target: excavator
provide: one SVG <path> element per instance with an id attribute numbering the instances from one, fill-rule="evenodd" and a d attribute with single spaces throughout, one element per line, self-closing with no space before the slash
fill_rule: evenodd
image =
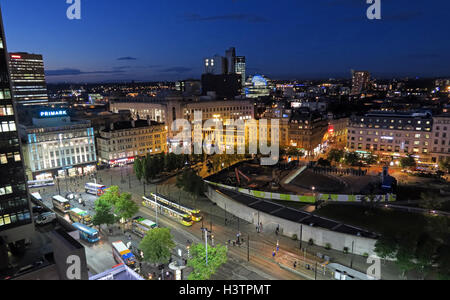
<path id="1" fill-rule="evenodd" d="M 256 188 L 258 185 L 255 183 L 251 184 L 252 180 L 242 172 L 238 169 L 240 168 L 235 168 L 236 179 L 237 179 L 239 185 L 241 185 L 240 175 L 245 179 L 247 180 L 247 186 L 250 188 Z"/>

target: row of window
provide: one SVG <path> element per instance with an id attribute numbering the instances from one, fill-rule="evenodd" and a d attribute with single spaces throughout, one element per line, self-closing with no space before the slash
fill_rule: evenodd
<path id="1" fill-rule="evenodd" d="M 16 213 L 8 214 L 0 216 L 0 227 L 12 224 L 19 222 L 23 222 L 26 221 L 31 220 L 31 215 L 29 211 L 23 211 Z"/>
<path id="2" fill-rule="evenodd" d="M 15 121 L 3 121 L 2 123 L 1 121 L 0 132 L 12 132 L 16 131 L 16 125 Z"/>
<path id="3" fill-rule="evenodd" d="M 21 157 L 19 152 L 15 152 L 13 153 L 1 153 L 0 156 L 0 164 L 8 164 L 8 162 L 11 162 L 13 158 L 14 160 L 14 162 L 19 162 L 21 161 Z"/>

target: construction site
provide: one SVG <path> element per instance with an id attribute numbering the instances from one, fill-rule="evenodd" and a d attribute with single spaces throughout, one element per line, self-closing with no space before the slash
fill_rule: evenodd
<path id="1" fill-rule="evenodd" d="M 381 174 L 368 174 L 367 171 L 358 169 L 343 169 L 318 167 L 314 162 L 306 164 L 302 164 L 297 161 L 287 162 L 281 162 L 274 166 L 262 166 L 256 161 L 248 161 L 239 163 L 206 178 L 207 181 L 213 182 L 231 187 L 247 189 L 256 191 L 287 194 L 306 195 L 313 195 L 317 193 L 328 194 L 326 193 L 356 195 L 382 194 L 387 192 L 386 187 L 383 188 L 383 183 L 386 181 Z M 392 186 L 387 189 L 393 190 Z"/>

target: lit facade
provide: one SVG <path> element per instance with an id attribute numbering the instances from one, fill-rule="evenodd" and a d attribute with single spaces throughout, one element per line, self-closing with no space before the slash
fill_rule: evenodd
<path id="1" fill-rule="evenodd" d="M 94 130 L 89 121 L 83 121 L 71 122 L 69 118 L 62 110 L 54 112 L 40 112 L 38 117 L 34 118 L 32 125 L 21 125 L 20 130 L 24 148 L 25 163 L 27 168 L 27 174 L 30 180 L 37 180 L 48 179 L 58 177 L 71 177 L 95 172 L 97 160 L 94 134 Z"/>
<path id="2" fill-rule="evenodd" d="M 34 231 L 30 206 L 26 184 L 26 181 L 18 131 L 17 130 L 17 115 L 11 92 L 11 85 L 8 64 L 7 52 L 2 18 L 0 10 L 0 175 L 0 270 L 7 267 L 8 259 L 6 249 L 6 244 L 12 244 L 30 237 Z"/>
<path id="3" fill-rule="evenodd" d="M 245 94 L 247 98 L 255 98 L 269 96 L 273 88 L 269 79 L 261 75 L 256 75 L 249 77 L 245 84 Z"/>
<path id="4" fill-rule="evenodd" d="M 48 96 L 44 70 L 44 64 L 42 55 L 25 53 L 20 52 L 18 53 L 10 53 L 10 58 L 11 80 L 14 94 L 14 98 L 17 103 L 25 105 L 39 105 L 48 103 Z"/>
<path id="5" fill-rule="evenodd" d="M 149 120 L 135 120 L 131 121 L 124 121 L 111 124 L 109 128 L 103 129 L 97 139 L 99 162 L 110 165 L 121 165 L 133 163 L 136 157 L 142 157 L 148 154 L 154 154 L 165 153 L 167 150 L 167 130 L 165 124 L 156 123 Z"/>
<path id="6" fill-rule="evenodd" d="M 393 159 L 404 157 L 411 154 L 419 161 L 424 164 L 433 162 L 430 155 L 433 143 L 433 136 L 432 132 L 433 126 L 433 119 L 430 112 L 417 113 L 372 112 L 362 116 L 357 116 L 350 118 L 347 147 L 350 151 L 371 152 L 383 157 L 389 157 Z"/>
<path id="7" fill-rule="evenodd" d="M 366 71 L 353 71 L 352 78 L 352 86 L 351 95 L 358 95 L 365 91 L 369 88 L 370 80 L 370 73 Z"/>
<path id="8" fill-rule="evenodd" d="M 450 114 L 446 114 L 444 115 L 440 115 L 433 117 L 432 144 L 431 154 L 433 163 L 437 163 L 445 159 L 450 157 Z"/>

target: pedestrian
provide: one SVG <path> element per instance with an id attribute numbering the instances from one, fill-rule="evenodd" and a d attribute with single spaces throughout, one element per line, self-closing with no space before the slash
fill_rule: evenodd
<path id="1" fill-rule="evenodd" d="M 263 225 L 261 221 L 260 223 L 260 229 L 261 233 L 263 229 Z"/>
<path id="2" fill-rule="evenodd" d="M 295 261 L 294 264 L 294 269 L 298 268 L 297 267 L 297 261 Z"/>

